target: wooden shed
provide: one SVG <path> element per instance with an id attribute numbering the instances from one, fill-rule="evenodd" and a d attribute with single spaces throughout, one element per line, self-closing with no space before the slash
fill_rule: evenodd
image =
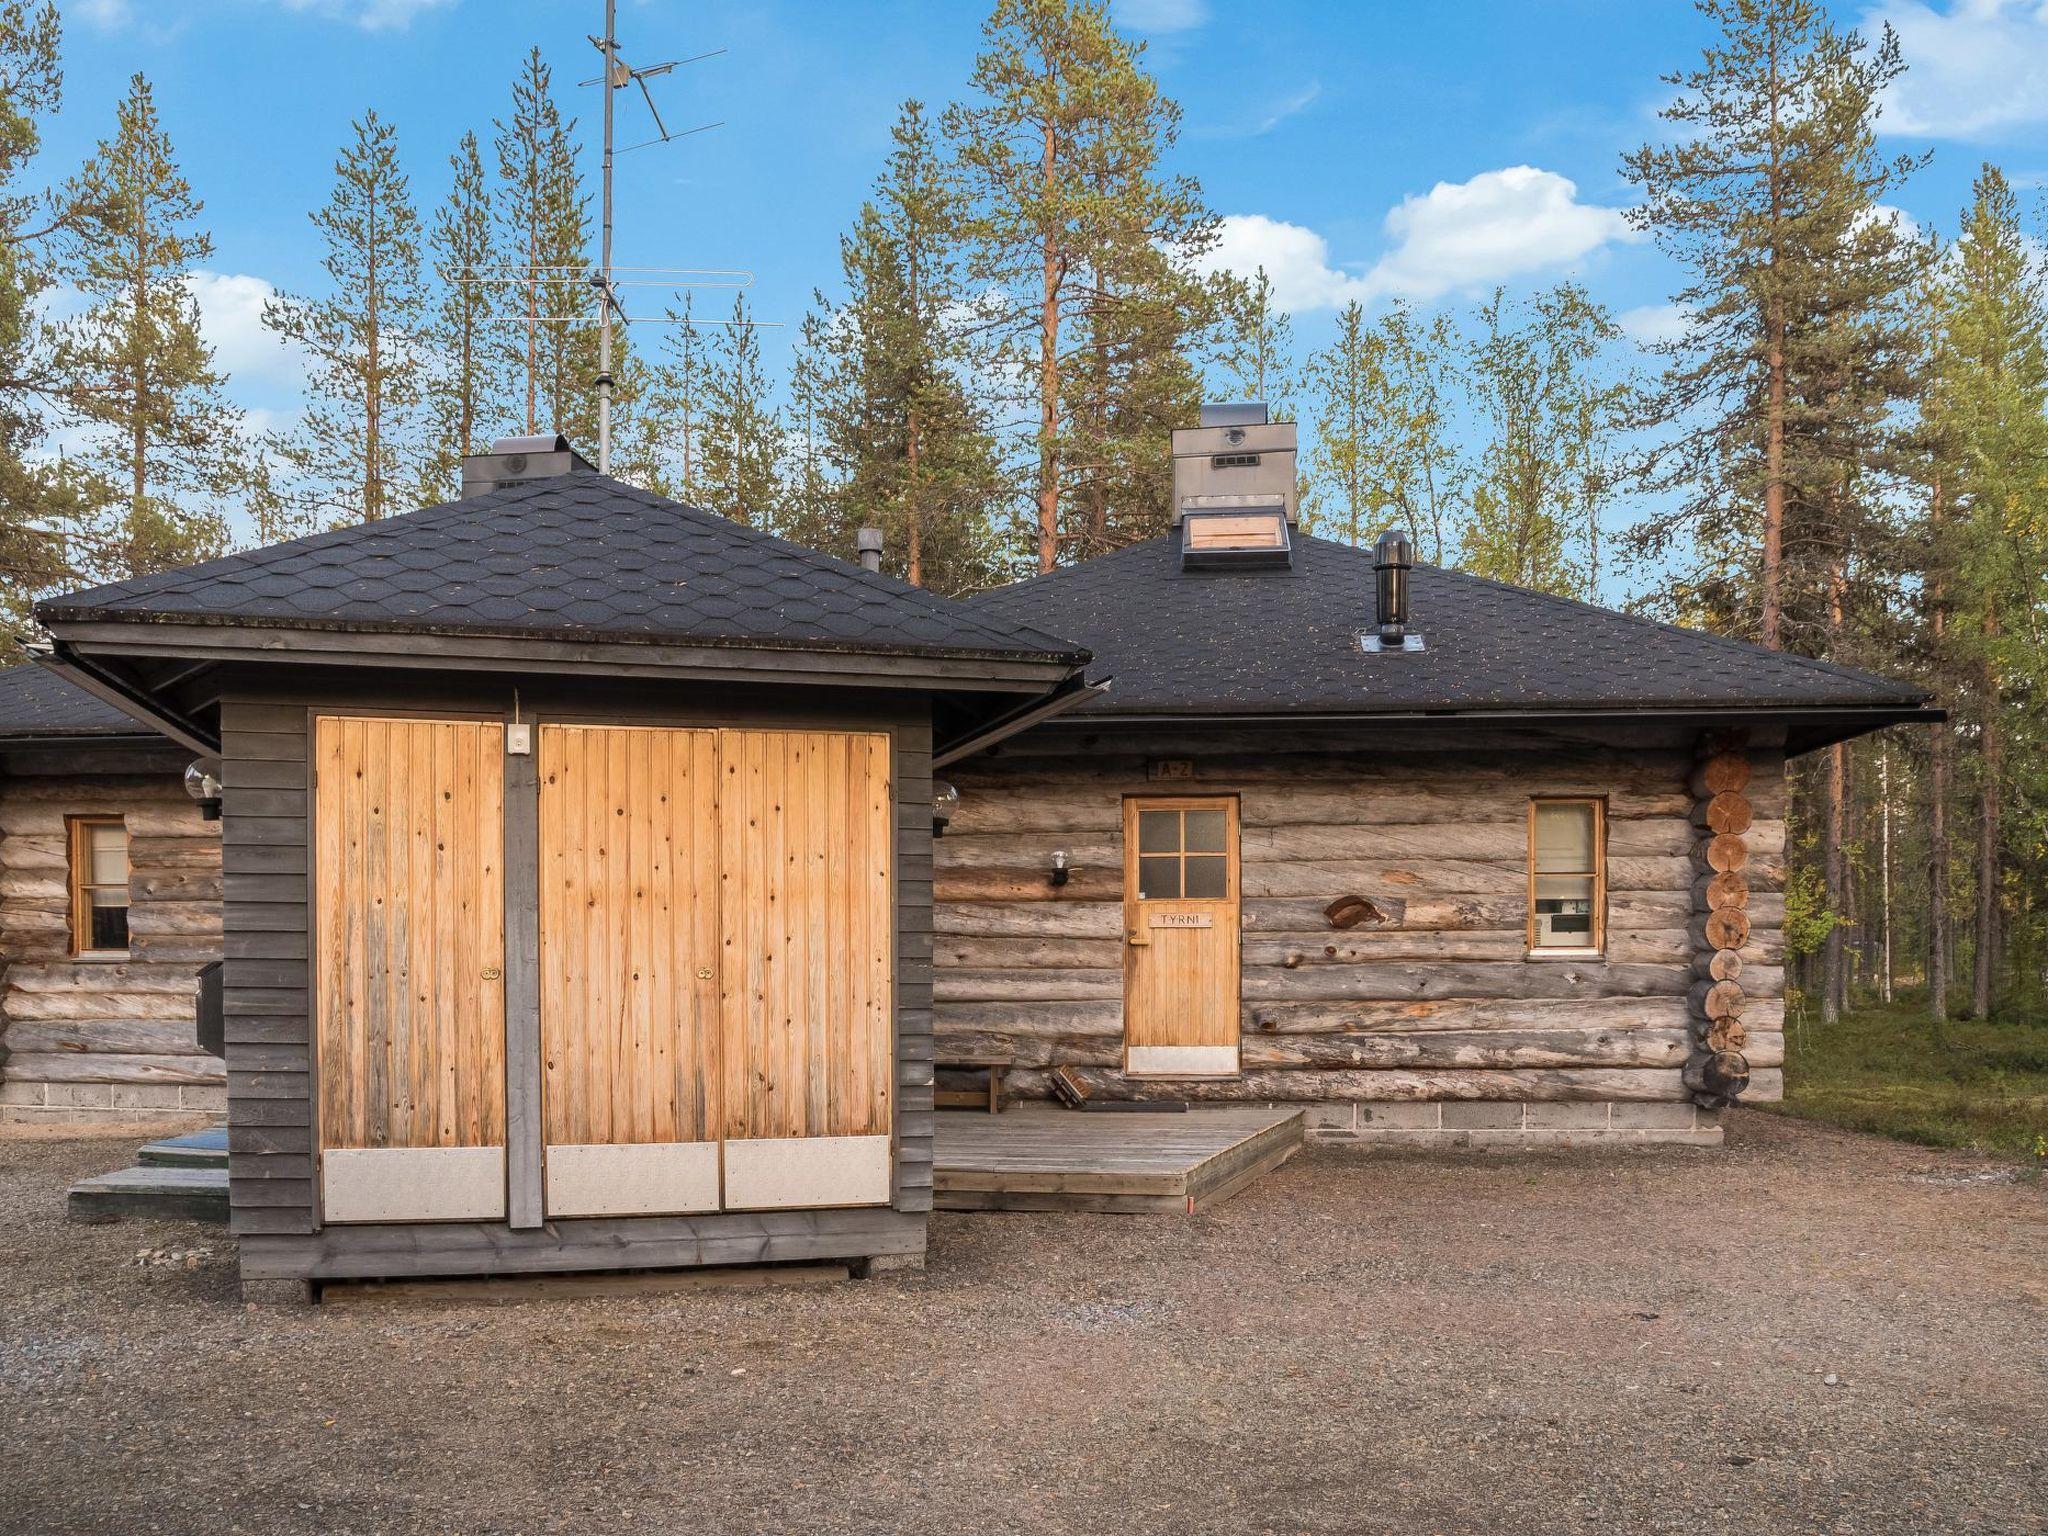
<path id="1" fill-rule="evenodd" d="M 1735 1096 L 1778 1097 L 1783 1056 L 1784 767 L 1788 758 L 1892 723 L 1940 718 L 1916 686 L 1414 563 L 1401 536 L 1364 550 L 1304 534 L 1295 517 L 1294 427 L 1234 406 L 1175 436 L 1176 525 L 1168 535 L 973 599 L 975 613 L 1060 634 L 1088 648 L 1114 689 L 981 755 L 939 765 L 959 799 L 937 851 L 936 1016 L 942 1087 L 956 1064 L 998 1062 L 1013 1094 L 1048 1096 L 1054 1070 L 1094 1097 L 1300 1103 L 1316 1133 L 1411 1144 L 1720 1138 L 1715 1111 Z"/>
<path id="2" fill-rule="evenodd" d="M 65 598 L 40 608 L 66 675 L 221 765 L 226 965 L 225 1000 L 232 1221 L 248 1282 L 921 1256 L 931 1192 L 931 759 L 1080 697 L 1080 648 L 574 468 L 414 514 Z"/>

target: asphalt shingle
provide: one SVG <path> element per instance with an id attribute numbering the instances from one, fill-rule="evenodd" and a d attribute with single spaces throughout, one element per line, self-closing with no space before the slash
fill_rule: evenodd
<path id="1" fill-rule="evenodd" d="M 1373 552 L 1297 533 L 1292 568 L 1231 573 L 1182 573 L 1175 538 L 1161 538 L 971 599 L 976 613 L 1065 635 L 1095 653 L 1090 676 L 1114 676 L 1114 688 L 1083 709 L 1104 714 L 1356 713 L 1541 708 L 1917 706 L 1923 690 L 1874 675 L 1432 567 L 1416 567 L 1411 584 L 1411 628 L 1426 637 L 1423 653 L 1367 655 L 1358 636 L 1376 624 Z"/>
<path id="2" fill-rule="evenodd" d="M 149 734 L 149 729 L 44 667 L 29 664 L 0 669 L 0 739 L 19 738 Z"/>
<path id="3" fill-rule="evenodd" d="M 1072 643 L 998 615 L 977 613 L 963 605 L 594 473 L 574 472 L 385 520 L 48 600 L 37 611 L 53 621 L 113 618 L 504 634 L 1006 658 L 1082 659 Z"/>

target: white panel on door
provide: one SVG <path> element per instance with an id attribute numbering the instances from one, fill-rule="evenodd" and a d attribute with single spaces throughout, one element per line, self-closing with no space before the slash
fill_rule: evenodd
<path id="1" fill-rule="evenodd" d="M 1128 1076 L 1181 1077 L 1236 1076 L 1240 1070 L 1238 1048 L 1234 1046 L 1133 1046 L 1128 1047 Z"/>
<path id="2" fill-rule="evenodd" d="M 612 1145 L 558 1145 L 546 1147 L 546 1213 L 551 1217 L 689 1214 L 716 1210 L 719 1205 L 719 1155 L 716 1143 L 689 1142 Z"/>
<path id="3" fill-rule="evenodd" d="M 890 1136 L 879 1135 L 730 1140 L 725 1143 L 725 1206 L 735 1209 L 767 1209 L 887 1204 L 890 1197 Z"/>
<path id="4" fill-rule="evenodd" d="M 506 1165 L 503 1147 L 414 1147 L 406 1148 L 328 1148 L 321 1153 L 323 1220 L 328 1224 L 464 1220 L 503 1220 L 506 1213 Z"/>

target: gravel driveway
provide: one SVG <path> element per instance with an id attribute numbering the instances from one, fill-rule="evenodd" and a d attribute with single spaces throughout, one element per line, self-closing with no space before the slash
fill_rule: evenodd
<path id="1" fill-rule="evenodd" d="M 2048 1208 L 2042 1188 L 1993 1165 L 1750 1113 L 1733 1115 L 1726 1149 L 1411 1158 L 1318 1148 L 1206 1217 L 938 1216 L 929 1273 L 843 1286 L 572 1301 L 247 1310 L 236 1301 L 228 1239 L 187 1225 L 68 1226 L 60 1213 L 68 1180 L 125 1163 L 132 1140 L 0 1141 L 0 1530 L 11 1532 L 1116 1532 L 2036 1532 L 2048 1522 Z M 213 1248 L 196 1266 L 137 1266 L 138 1249 Z"/>

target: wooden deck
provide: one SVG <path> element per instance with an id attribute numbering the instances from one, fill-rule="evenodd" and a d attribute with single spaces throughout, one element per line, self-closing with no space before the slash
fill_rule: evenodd
<path id="1" fill-rule="evenodd" d="M 1183 1114 L 1088 1113 L 1031 1105 L 993 1116 L 969 1111 L 936 1114 L 934 1205 L 947 1210 L 1080 1211 L 1132 1214 L 1191 1214 L 1215 1206 L 1287 1160 L 1303 1143 L 1303 1118 L 1300 1110 L 1258 1107 L 1198 1108 Z"/>

